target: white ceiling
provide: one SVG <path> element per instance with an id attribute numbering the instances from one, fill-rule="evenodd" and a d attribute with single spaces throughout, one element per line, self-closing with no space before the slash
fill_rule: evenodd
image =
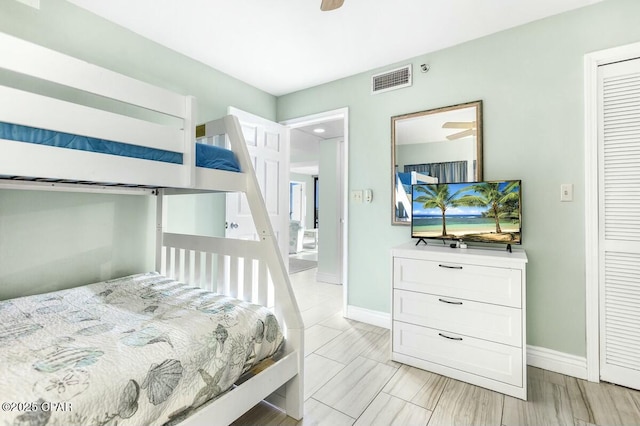
<path id="1" fill-rule="evenodd" d="M 152 40 L 200 61 L 251 85 L 277 96 L 300 90 L 445 48 L 545 17 L 602 1 L 596 0 L 346 0 L 342 8 L 327 13 L 319 10 L 321 0 L 67 0 Z"/>

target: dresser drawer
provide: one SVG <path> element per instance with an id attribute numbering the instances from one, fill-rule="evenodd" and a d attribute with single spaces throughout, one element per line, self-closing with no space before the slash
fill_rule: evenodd
<path id="1" fill-rule="evenodd" d="M 429 261 L 395 257 L 394 262 L 394 288 L 426 293 L 520 308 L 522 304 L 522 279 L 521 270 L 455 263 L 444 261 Z"/>
<path id="2" fill-rule="evenodd" d="M 464 336 L 460 336 L 440 330 L 394 321 L 393 326 L 393 352 L 399 353 L 473 374 L 517 386 L 523 386 L 522 349 L 510 346 Z"/>
<path id="3" fill-rule="evenodd" d="M 394 293 L 393 306 L 393 319 L 400 321 L 429 327 L 518 347 L 522 347 L 522 312 L 519 308 L 515 308 L 427 294 L 395 289 Z"/>

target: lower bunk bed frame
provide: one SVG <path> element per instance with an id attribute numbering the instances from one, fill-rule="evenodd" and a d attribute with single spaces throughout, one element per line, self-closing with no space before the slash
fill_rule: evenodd
<path id="1" fill-rule="evenodd" d="M 178 128 L 165 132 L 166 126 L 136 118 L 123 117 L 116 113 L 15 88 L 0 81 L 0 121 L 155 147 L 157 138 L 161 139 L 160 148 L 173 150 L 183 155 L 183 164 L 165 164 L 157 161 L 141 160 L 0 139 L 0 188 L 155 195 L 157 199 L 156 266 L 158 272 L 183 282 L 243 300 L 272 308 L 283 329 L 285 344 L 283 354 L 268 367 L 204 405 L 180 423 L 186 425 L 227 425 L 266 398 L 296 420 L 303 417 L 304 325 L 238 120 L 232 115 L 205 124 L 205 137 L 209 139 L 225 134 L 240 165 L 241 173 L 195 167 L 195 98 L 167 91 L 8 35 L 0 33 L 0 68 L 9 71 L 160 113 L 179 119 Z M 245 192 L 258 235 L 258 240 L 252 241 L 168 233 L 164 231 L 165 212 L 164 197 L 209 192 Z"/>
<path id="2" fill-rule="evenodd" d="M 186 419 L 184 425 L 227 425 L 264 399 L 282 409 L 289 416 L 299 420 L 303 415 L 303 380 L 304 358 L 303 341 L 304 331 L 293 293 L 280 256 L 277 244 L 269 235 L 258 241 L 250 241 L 166 233 L 158 226 L 158 240 L 163 241 L 158 247 L 158 262 L 162 274 L 204 289 L 266 306 L 275 308 L 275 314 L 284 329 L 285 339 L 285 351 L 282 357 L 265 369 L 219 397 Z M 163 197 L 159 193 L 158 202 L 160 211 Z M 269 286 L 273 286 L 273 296 L 269 295 Z"/>

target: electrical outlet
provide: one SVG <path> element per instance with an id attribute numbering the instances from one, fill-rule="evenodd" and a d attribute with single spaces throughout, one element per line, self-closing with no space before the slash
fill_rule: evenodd
<path id="1" fill-rule="evenodd" d="M 363 199 L 363 191 L 361 190 L 352 190 L 351 193 L 351 198 L 353 202 L 358 203 L 362 203 Z"/>
<path id="2" fill-rule="evenodd" d="M 568 202 L 573 201 L 573 184 L 561 184 L 561 195 L 560 200 L 564 202 Z"/>

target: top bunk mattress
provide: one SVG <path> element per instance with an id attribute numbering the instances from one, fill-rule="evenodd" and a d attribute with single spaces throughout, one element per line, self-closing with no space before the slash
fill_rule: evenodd
<path id="1" fill-rule="evenodd" d="M 261 360 L 274 354 L 283 344 L 283 335 L 274 315 L 266 308 L 189 286 L 154 273 L 136 275 L 56 292 L 0 301 L 0 393 L 4 402 L 14 402 L 16 406 L 4 405 L 0 415 L 0 424 L 65 425 L 109 424 L 128 425 L 155 425 L 177 422 L 199 406 L 230 388 L 237 379 Z"/>
<path id="2" fill-rule="evenodd" d="M 179 164 L 183 164 L 183 157 L 181 153 L 139 146 L 118 142 L 70 134 L 4 122 L 0 122 L 0 139 L 10 140 L 100 153 Z M 234 153 L 230 150 L 213 145 L 209 145 L 201 143 L 196 143 L 196 166 L 206 168 L 236 172 L 240 172 L 240 167 Z"/>

